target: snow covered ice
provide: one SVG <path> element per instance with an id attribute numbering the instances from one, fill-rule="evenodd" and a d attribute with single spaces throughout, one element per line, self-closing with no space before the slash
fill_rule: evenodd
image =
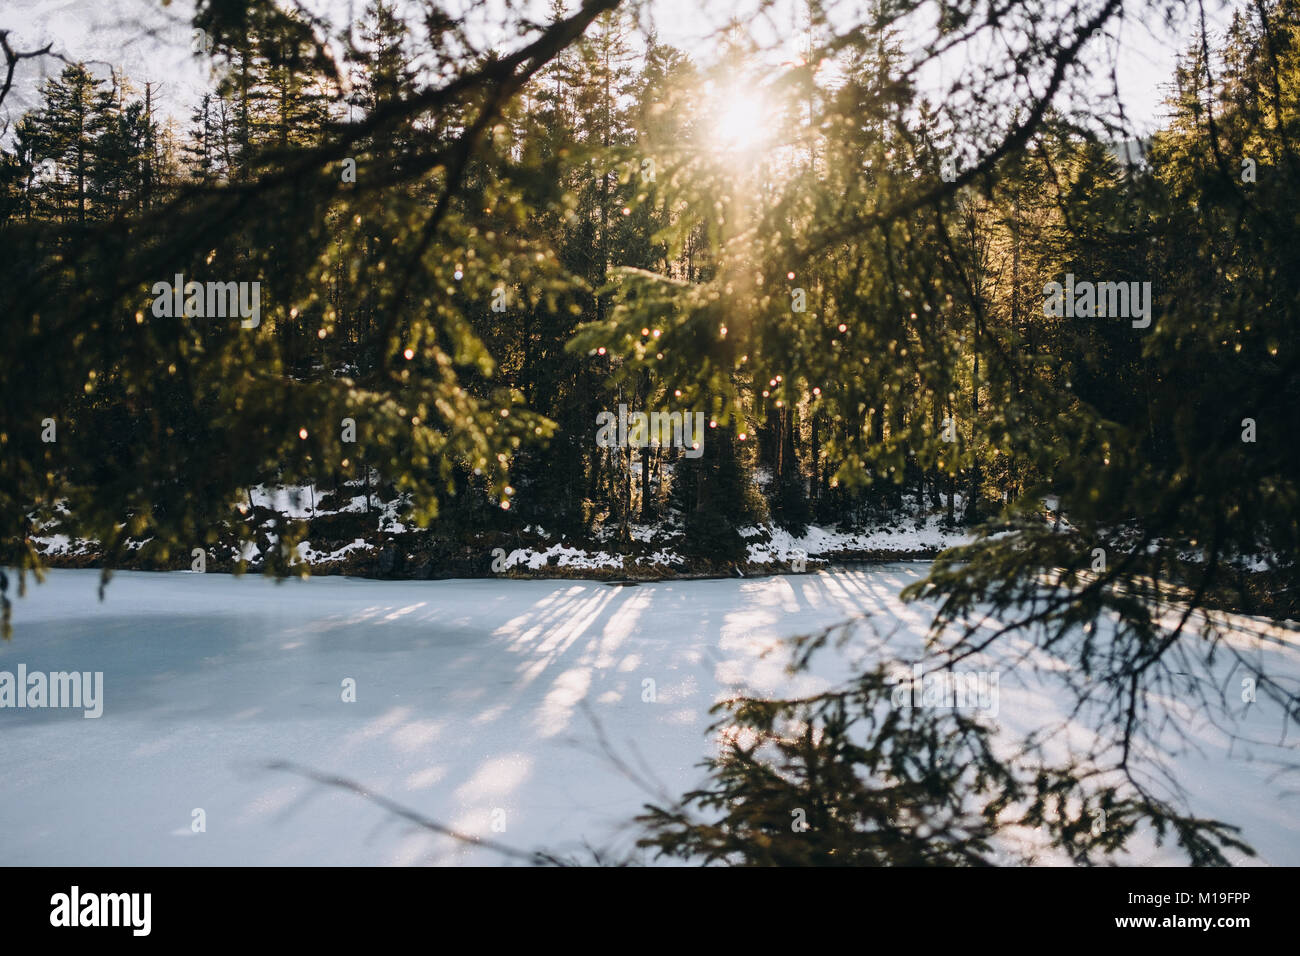
<path id="1" fill-rule="evenodd" d="M 501 856 L 415 827 L 359 795 L 267 766 L 280 760 L 349 780 L 440 823 L 525 850 L 539 849 L 590 862 L 584 846 L 627 852 L 636 837 L 631 818 L 658 796 L 629 779 L 600 747 L 601 734 L 618 756 L 673 797 L 702 782 L 711 704 L 739 692 L 812 693 L 848 673 L 841 655 L 820 654 L 809 672 L 789 677 L 779 641 L 864 613 L 913 640 L 929 621 L 929 607 L 901 604 L 897 593 L 927 571 L 921 562 L 798 576 L 662 582 L 631 587 L 562 580 L 375 581 L 333 577 L 286 581 L 181 573 L 119 573 L 99 603 L 96 571 L 56 570 L 14 605 L 14 639 L 0 647 L 0 670 L 104 672 L 102 718 L 60 709 L 0 709 L 0 863 L 11 865 L 282 865 L 503 863 Z M 1262 700 L 1239 729 L 1256 744 L 1233 746 L 1212 721 L 1187 718 L 1184 727 L 1195 746 L 1176 753 L 1170 763 L 1196 811 L 1239 825 L 1264 864 L 1300 865 L 1296 795 L 1272 762 L 1291 750 L 1278 710 Z M 1002 677 L 998 724 L 1018 734 L 1064 716 L 1064 697 L 1018 671 Z M 1300 675 L 1295 633 L 1272 630 L 1284 642 L 1264 650 L 1272 670 L 1289 681 Z M 1181 863 L 1176 851 L 1135 840 L 1126 863 Z M 356 703 L 342 700 L 346 679 L 356 681 Z M 192 832 L 193 811 L 202 809 L 206 831 Z M 654 682 L 654 701 L 643 700 L 647 679 Z M 865 628 L 854 643 L 880 640 Z"/>

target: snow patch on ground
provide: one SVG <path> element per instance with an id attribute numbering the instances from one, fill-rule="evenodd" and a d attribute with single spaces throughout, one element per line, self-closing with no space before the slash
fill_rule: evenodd
<path id="1" fill-rule="evenodd" d="M 624 566 L 622 557 L 601 551 L 594 554 L 578 548 L 570 547 L 557 543 L 542 551 L 531 548 L 514 549 L 506 557 L 504 563 L 506 570 L 522 566 L 534 571 L 549 566 L 586 570 L 601 568 L 613 568 L 620 569 Z"/>
<path id="2" fill-rule="evenodd" d="M 770 538 L 766 543 L 748 543 L 749 562 L 759 564 L 785 564 L 800 557 L 824 558 L 855 552 L 888 552 L 910 554 L 926 551 L 937 551 L 972 541 L 974 537 L 965 532 L 942 527 L 936 517 L 930 517 L 918 528 L 895 525 L 859 532 L 850 532 L 812 526 L 801 536 L 796 537 L 786 530 L 770 525 L 742 529 L 742 536 L 748 538 L 763 536 Z"/>
<path id="3" fill-rule="evenodd" d="M 352 552 L 373 551 L 376 546 L 368 543 L 361 539 L 357 539 L 352 542 L 338 549 L 328 552 L 317 550 L 312 547 L 309 541 L 302 541 L 295 548 L 295 560 L 310 565 L 316 565 L 342 561 Z"/>

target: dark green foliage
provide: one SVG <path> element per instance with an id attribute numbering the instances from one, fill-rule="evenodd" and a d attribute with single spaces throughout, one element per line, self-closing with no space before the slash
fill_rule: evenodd
<path id="1" fill-rule="evenodd" d="M 710 783 L 670 807 L 650 806 L 640 820 L 648 830 L 640 845 L 689 862 L 755 866 L 973 866 L 1033 862 L 1044 850 L 1058 851 L 1079 863 L 1096 863 L 1123 846 L 1140 826 L 1151 826 L 1161 842 L 1172 838 L 1196 865 L 1223 864 L 1225 847 L 1250 853 L 1230 826 L 1185 816 L 1167 803 L 1110 786 L 1084 786 L 1087 776 L 1078 765 L 1053 766 L 997 753 L 988 724 L 962 711 L 898 705 L 898 683 L 882 667 L 862 675 L 852 687 L 798 700 L 733 699 L 714 706 L 720 717 L 710 731 L 718 738 L 721 755 L 706 764 Z M 1026 845 L 1020 836 L 1033 829 L 1042 833 L 1041 847 Z M 1105 826 L 1094 825 L 1103 813 Z"/>
<path id="2" fill-rule="evenodd" d="M 997 816 L 1019 795 L 1015 779 L 988 749 L 988 733 L 975 722 L 958 714 L 946 719 L 933 710 L 888 708 L 890 686 L 883 673 L 865 674 L 853 690 L 800 701 L 737 699 L 714 707 L 722 716 L 711 730 L 719 739 L 723 755 L 709 762 L 710 788 L 685 794 L 681 808 L 652 808 L 642 819 L 651 833 L 640 844 L 689 861 L 764 866 L 848 865 L 861 866 L 983 865 L 992 862 L 990 839 L 997 831 Z"/>
<path id="3" fill-rule="evenodd" d="M 739 529 L 762 520 L 762 506 L 744 465 L 734 426 L 719 425 L 706 431 L 701 456 L 693 459 L 679 454 L 674 467 L 670 505 L 682 516 L 686 532 L 686 549 L 692 553 L 711 554 L 733 561 L 744 561 L 747 550 Z"/>

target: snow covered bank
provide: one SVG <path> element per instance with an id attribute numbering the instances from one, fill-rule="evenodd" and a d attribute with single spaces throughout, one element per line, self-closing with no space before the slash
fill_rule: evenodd
<path id="1" fill-rule="evenodd" d="M 839 560 L 891 560 L 931 558 L 946 548 L 972 540 L 967 531 L 949 526 L 938 510 L 917 518 L 912 510 L 855 530 L 813 525 L 797 536 L 769 521 L 738 529 L 743 542 L 734 549 L 689 547 L 679 513 L 656 524 L 630 524 L 626 536 L 616 524 L 599 525 L 574 538 L 533 524 L 513 531 L 496 530 L 464 538 L 442 529 L 436 522 L 427 529 L 408 524 L 409 495 L 353 494 L 364 487 L 357 481 L 326 493 L 310 485 L 254 485 L 203 551 L 206 571 L 235 572 L 240 561 L 257 571 L 278 547 L 285 525 L 300 523 L 304 539 L 295 544 L 290 561 L 315 573 L 418 580 L 471 577 L 589 577 L 603 580 L 719 576 L 805 570 Z M 50 567 L 95 568 L 102 558 L 100 543 L 72 535 L 71 515 L 60 502 L 43 521 L 34 514 L 33 545 Z M 163 558 L 147 538 L 130 540 L 116 567 L 133 570 L 182 570 L 193 567 L 192 549 L 175 549 Z"/>
<path id="2" fill-rule="evenodd" d="M 869 612 L 876 626 L 860 632 L 850 653 L 875 653 L 885 635 L 913 640 L 928 619 L 928 608 L 898 602 L 898 590 L 925 574 L 926 565 L 904 563 L 872 569 L 744 580 L 670 581 L 623 588 L 587 581 L 375 581 L 334 577 L 282 582 L 208 574 L 119 573 L 99 604 L 94 571 L 57 571 L 15 604 L 13 640 L 0 647 L 0 671 L 103 671 L 103 716 L 94 720 L 68 709 L 1 709 L 0 864 L 344 864 L 499 863 L 501 858 L 413 827 L 357 795 L 266 767 L 279 759 L 349 779 L 446 825 L 516 846 L 590 860 L 582 845 L 627 849 L 635 836 L 625 825 L 653 795 L 633 782 L 602 753 L 597 726 L 619 756 L 673 796 L 700 782 L 711 703 L 738 692 L 807 693 L 826 686 L 847 672 L 842 656 L 820 655 L 810 673 L 788 678 L 778 640 Z M 1276 745 L 1284 726 L 1275 708 L 1261 700 L 1239 725 L 1257 744 L 1233 749 L 1208 715 L 1180 715 L 1198 750 L 1179 753 L 1172 765 L 1195 810 L 1240 825 L 1264 862 L 1300 866 L 1299 798 L 1270 761 L 1296 752 Z M 1010 665 L 1001 678 L 997 722 L 1010 734 L 1065 718 L 1064 697 Z M 1300 648 L 1293 633 L 1272 632 L 1289 643 L 1261 648 L 1274 672 L 1300 679 Z M 1141 844 L 1130 863 L 1181 862 L 1175 851 Z M 202 810 L 207 831 L 194 833 L 195 810 Z M 355 703 L 344 702 L 348 680 L 355 681 Z"/>

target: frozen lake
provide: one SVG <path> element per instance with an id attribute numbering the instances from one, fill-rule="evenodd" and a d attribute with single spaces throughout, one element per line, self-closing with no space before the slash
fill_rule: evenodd
<path id="1" fill-rule="evenodd" d="M 0 865 L 283 865 L 499 863 L 500 857 L 412 826 L 362 797 L 267 765 L 282 760 L 351 780 L 434 821 L 518 847 L 582 856 L 583 846 L 627 848 L 635 836 L 627 823 L 652 796 L 601 752 L 600 734 L 627 763 L 675 795 L 701 782 L 712 703 L 737 691 L 813 692 L 847 671 L 834 653 L 791 682 L 778 641 L 868 612 L 884 630 L 915 637 L 929 620 L 929 608 L 899 602 L 898 591 L 924 574 L 926 565 L 907 563 L 802 576 L 610 586 L 593 582 L 500 580 L 391 582 L 331 577 L 281 583 L 220 575 L 121 573 L 99 603 L 95 571 L 56 571 L 14 604 L 14 639 L 0 647 L 0 672 L 103 671 L 103 715 L 93 720 L 72 709 L 0 709 Z M 1295 758 L 1276 707 L 1260 701 L 1241 728 L 1259 744 L 1229 748 L 1215 721 L 1192 714 L 1185 717 L 1195 747 L 1176 756 L 1173 767 L 1195 810 L 1241 826 L 1263 862 L 1300 866 L 1300 805 L 1291 775 L 1276 775 L 1275 759 Z M 1003 676 L 998 721 L 1007 731 L 1033 729 L 1063 712 L 1064 700 L 1020 673 Z M 1274 632 L 1283 642 L 1261 650 L 1281 674 L 1300 678 L 1300 653 L 1294 633 Z M 1133 863 L 1181 862 L 1176 851 L 1134 845 Z M 193 832 L 194 811 L 202 809 L 207 831 Z M 343 701 L 348 680 L 355 681 L 355 702 Z M 865 630 L 854 643 L 880 642 Z"/>

